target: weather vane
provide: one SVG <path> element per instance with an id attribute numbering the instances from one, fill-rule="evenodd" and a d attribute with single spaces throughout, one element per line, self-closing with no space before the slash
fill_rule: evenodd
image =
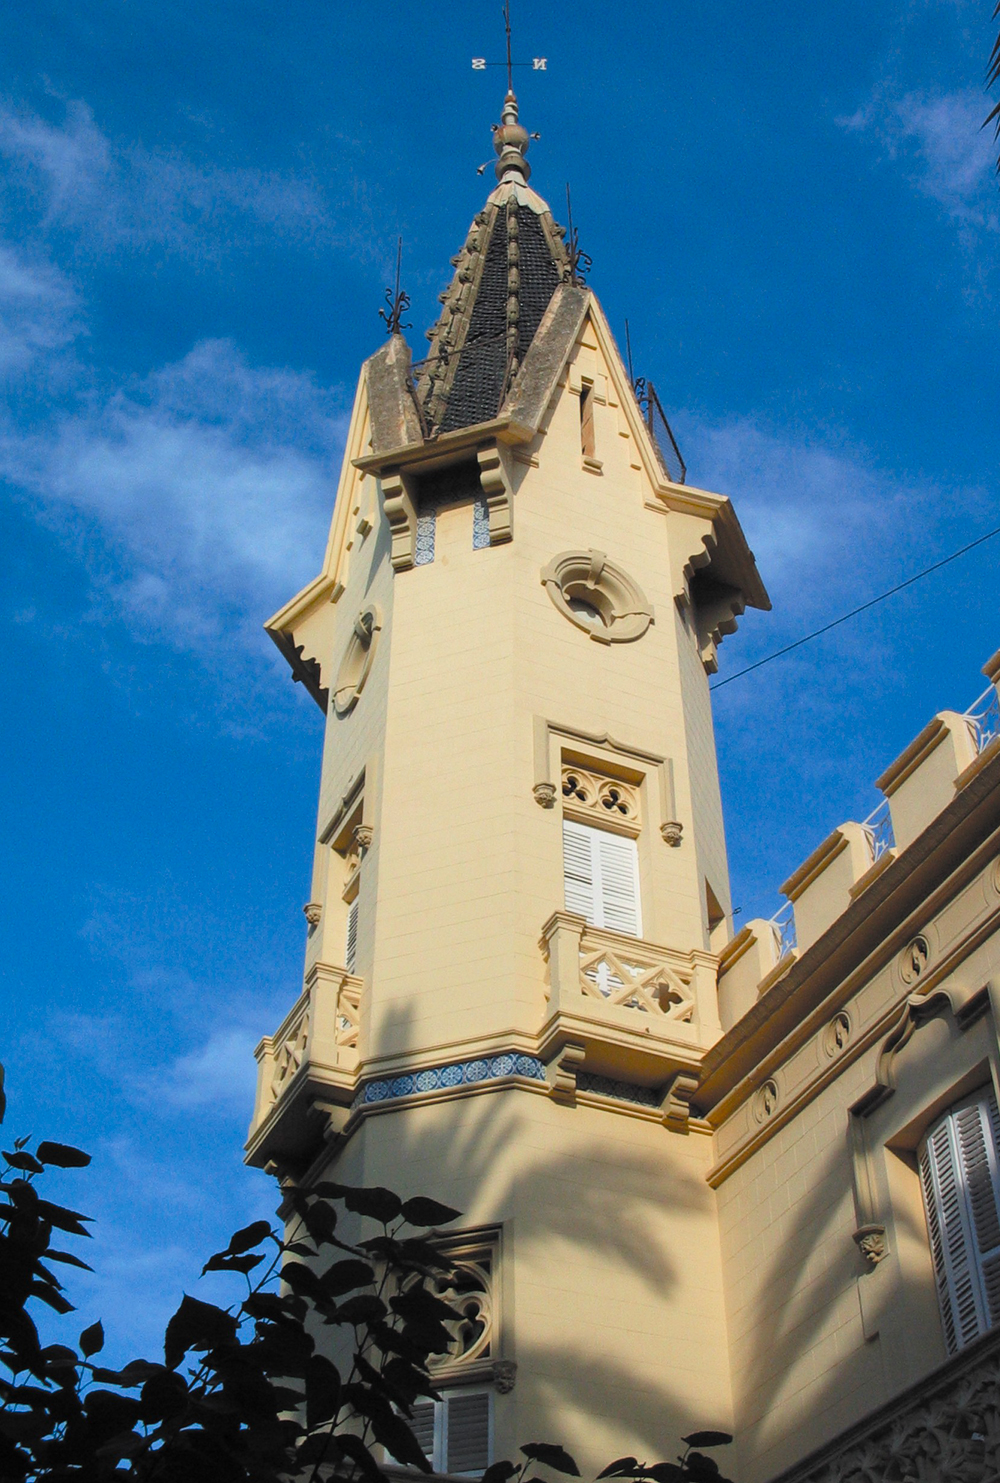
<path id="1" fill-rule="evenodd" d="M 379 308 L 379 317 L 383 319 L 387 327 L 388 336 L 400 333 L 404 329 L 412 328 L 410 324 L 401 324 L 402 315 L 410 306 L 410 298 L 400 287 L 402 239 L 400 235 L 397 244 L 397 257 L 395 277 L 395 295 L 389 288 L 385 290 L 386 308 Z"/>
<path id="2" fill-rule="evenodd" d="M 592 267 L 592 258 L 580 249 L 578 239 L 578 230 L 573 224 L 570 189 L 567 182 L 566 191 L 568 226 L 566 245 L 569 260 L 570 280 L 576 286 L 585 286 L 583 277 Z"/>
<path id="3" fill-rule="evenodd" d="M 484 70 L 488 67 L 499 66 L 506 66 L 508 82 L 508 90 L 513 92 L 512 72 L 514 67 L 530 67 L 534 70 L 547 70 L 547 57 L 535 57 L 530 62 L 516 62 L 512 60 L 510 15 L 509 0 L 505 0 L 502 13 L 504 19 L 506 39 L 506 62 L 491 62 L 482 57 L 472 57 L 472 70 Z"/>

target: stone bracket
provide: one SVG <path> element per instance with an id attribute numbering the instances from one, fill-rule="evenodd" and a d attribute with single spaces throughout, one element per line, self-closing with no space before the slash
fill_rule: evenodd
<path id="1" fill-rule="evenodd" d="M 586 1048 L 582 1042 L 568 1041 L 546 1069 L 546 1077 L 550 1090 L 550 1094 L 555 1101 L 570 1105 L 575 1105 L 577 1088 L 577 1077 L 585 1062 Z"/>
<path id="2" fill-rule="evenodd" d="M 513 539 L 513 486 L 507 449 L 498 444 L 477 450 L 481 488 L 487 502 L 490 544 L 496 545 Z"/>
<path id="3" fill-rule="evenodd" d="M 689 1130 L 689 1121 L 691 1114 L 691 1101 L 698 1087 L 699 1081 L 697 1075 L 681 1071 L 674 1074 L 667 1086 L 662 1106 L 663 1110 L 663 1121 L 666 1127 L 674 1131 L 687 1134 Z"/>
<path id="4" fill-rule="evenodd" d="M 384 511 L 390 530 L 391 541 L 390 562 L 395 572 L 413 567 L 417 517 L 415 500 L 411 482 L 400 470 L 384 473 L 379 481 Z"/>

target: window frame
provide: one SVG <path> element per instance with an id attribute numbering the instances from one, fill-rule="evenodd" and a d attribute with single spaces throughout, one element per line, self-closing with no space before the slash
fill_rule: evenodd
<path id="1" fill-rule="evenodd" d="M 564 814 L 562 821 L 563 863 L 563 894 L 565 909 L 584 916 L 590 926 L 641 939 L 643 935 L 641 878 L 636 837 L 631 834 L 624 834 L 589 823 L 582 823 Z M 601 855 L 609 852 L 628 860 L 632 889 L 631 905 L 634 914 L 635 930 L 607 921 L 610 903 L 604 886 L 607 862 Z M 572 878 L 568 865 L 567 838 L 585 841 L 590 865 L 590 910 L 579 911 L 584 892 L 580 890 L 577 904 L 572 903 L 569 885 Z"/>

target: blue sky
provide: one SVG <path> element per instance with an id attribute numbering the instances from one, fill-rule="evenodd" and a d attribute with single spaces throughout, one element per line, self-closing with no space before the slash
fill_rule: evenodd
<path id="1" fill-rule="evenodd" d="M 81 1143 L 94 1153 L 93 1172 L 63 1179 L 67 1199 L 98 1217 L 94 1277 L 76 1282 L 83 1320 L 104 1315 L 120 1352 L 152 1347 L 176 1296 L 227 1232 L 273 1205 L 267 1180 L 239 1165 L 253 1084 L 252 1044 L 282 1018 L 300 983 L 322 720 L 261 631 L 262 620 L 318 570 L 359 362 L 381 343 L 378 311 L 401 233 L 416 352 L 489 177 L 479 177 L 503 90 L 499 71 L 472 72 L 471 56 L 503 54 L 496 5 L 399 6 L 43 0 L 9 17 L 0 87 L 0 330 L 4 713 L 3 1055 L 11 1101 L 7 1128 Z M 607 8 L 514 2 L 515 56 L 547 55 L 547 72 L 518 74 L 536 186 L 560 213 L 567 179 L 593 283 L 622 342 L 628 317 L 637 370 L 655 380 L 696 484 L 733 495 L 775 603 L 722 646 L 723 675 L 751 662 L 997 525 L 997 306 L 1000 212 L 982 84 L 991 41 L 990 0 L 778 6 L 763 0 Z M 864 817 L 878 800 L 872 780 L 938 708 L 966 708 L 985 686 L 978 668 L 999 645 L 998 540 L 821 640 L 718 693 L 717 721 L 735 896 L 748 917 L 777 907 L 776 887 L 838 821 Z"/>

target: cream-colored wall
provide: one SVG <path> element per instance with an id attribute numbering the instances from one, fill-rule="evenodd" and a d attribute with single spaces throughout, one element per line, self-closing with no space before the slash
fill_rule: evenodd
<path id="1" fill-rule="evenodd" d="M 670 759 L 684 843 L 672 850 L 659 836 L 659 799 L 650 804 L 641 842 L 644 937 L 682 950 L 707 947 L 703 880 L 728 904 L 724 841 L 705 675 L 694 636 L 677 612 L 674 571 L 699 546 L 706 522 L 648 507 L 651 489 L 592 332 L 586 325 L 577 354 L 606 400 L 595 407 L 599 474 L 585 468 L 580 445 L 578 367 L 572 363 L 528 463 L 515 461 L 514 541 L 473 551 L 471 505 L 446 508 L 437 517 L 435 562 L 391 575 L 383 515 L 350 559 L 345 590 L 339 598 L 330 673 L 334 675 L 358 608 L 372 598 L 383 607 L 383 627 L 366 689 L 348 717 L 330 714 L 324 758 L 320 826 L 371 753 L 382 752 L 375 839 L 362 868 L 358 971 L 370 982 L 362 1013 L 362 1059 L 419 1055 L 424 1064 L 452 1051 L 527 1042 L 538 1033 L 545 1012 L 545 965 L 538 941 L 543 923 L 562 903 L 560 808 L 541 810 L 532 795 L 534 718 L 595 733 Z M 655 610 L 655 623 L 634 643 L 597 644 L 556 610 L 539 578 L 542 568 L 561 550 L 592 547 L 603 550 L 638 582 Z M 335 861 L 322 928 L 312 935 L 311 955 L 341 962 L 343 919 Z"/>
<path id="2" fill-rule="evenodd" d="M 848 1109 L 887 1076 L 883 1051 L 889 1031 L 916 985 L 900 975 L 906 954 L 899 952 L 850 998 L 838 1001 L 852 1024 L 846 1050 L 835 1052 L 824 1022 L 767 1069 L 779 1090 L 772 1132 L 752 1090 L 717 1131 L 716 1146 L 720 1230 L 741 1483 L 763 1483 L 919 1379 L 946 1358 L 913 1151 L 929 1121 L 974 1085 L 995 1077 L 997 1034 L 989 1003 L 964 1030 L 943 998 L 896 1054 L 888 1076 L 896 1089 L 863 1120 L 875 1218 L 886 1226 L 888 1256 L 870 1271 L 852 1237 L 867 1217 L 856 1204 Z M 1000 879 L 992 862 L 920 929 L 931 946 L 930 965 L 957 959 L 953 972 L 936 977 L 928 992 L 949 994 L 958 1008 L 1000 972 Z M 977 946 L 985 925 L 992 933 Z"/>
<path id="3" fill-rule="evenodd" d="M 335 1164 L 337 1180 L 392 1186 L 405 1195 L 428 1191 L 463 1211 L 458 1227 L 503 1223 L 501 1349 L 518 1364 L 515 1389 L 496 1398 L 496 1457 L 514 1457 L 519 1444 L 533 1440 L 559 1441 L 572 1452 L 587 1477 L 624 1452 L 657 1461 L 675 1457 L 678 1437 L 695 1426 L 730 1426 L 731 1414 L 714 1195 L 703 1178 L 712 1152 L 709 1137 L 668 1135 L 656 1121 L 587 1106 L 559 1107 L 543 1093 L 507 1090 L 367 1117 Z"/>

